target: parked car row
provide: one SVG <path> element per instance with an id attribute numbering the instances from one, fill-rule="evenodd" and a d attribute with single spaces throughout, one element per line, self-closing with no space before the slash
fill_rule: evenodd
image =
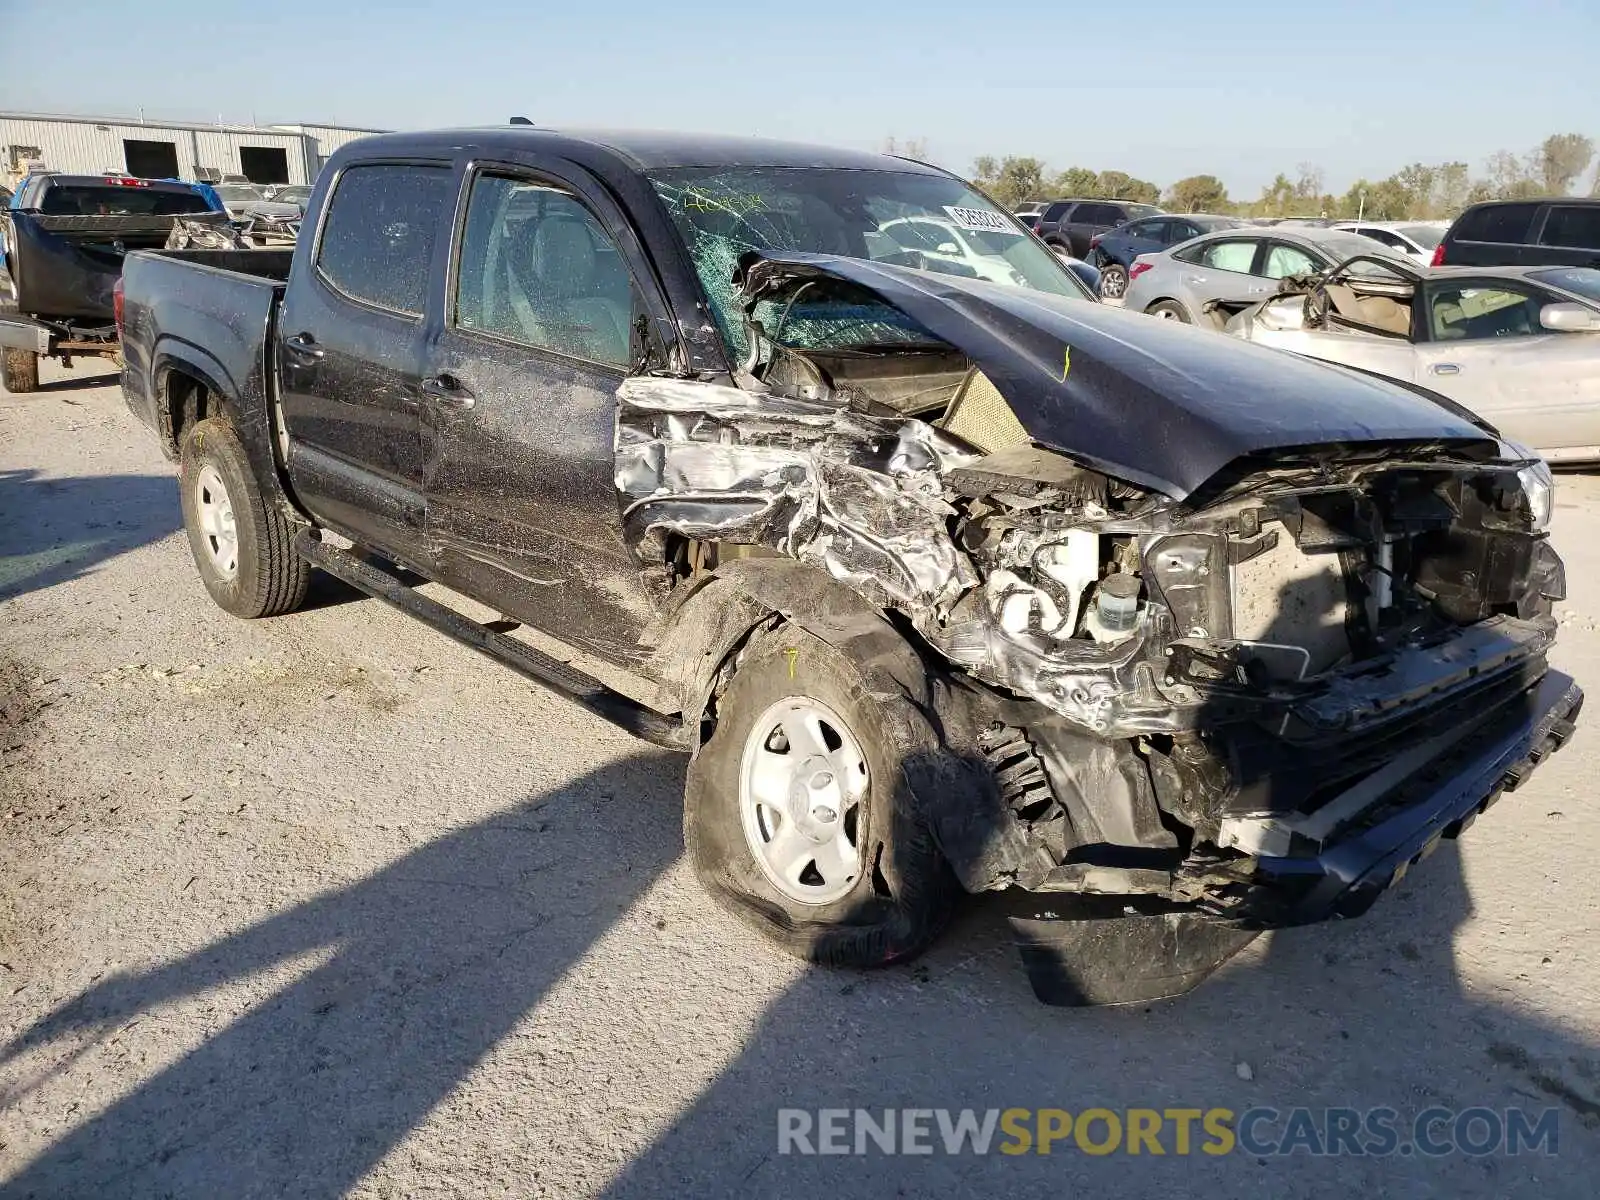
<path id="1" fill-rule="evenodd" d="M 1453 224 L 1341 222 L 1336 228 L 1246 227 L 1219 230 L 1133 259 L 1124 296 L 1125 307 L 1157 318 L 1191 324 L 1423 387 L 1458 401 L 1553 462 L 1600 462 L 1600 269 L 1600 201 L 1575 198 L 1532 202 L 1491 202 L 1470 208 Z"/>

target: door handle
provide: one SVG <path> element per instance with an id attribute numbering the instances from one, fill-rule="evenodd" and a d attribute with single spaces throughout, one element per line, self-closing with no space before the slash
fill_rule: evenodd
<path id="1" fill-rule="evenodd" d="M 297 357 L 309 360 L 321 360 L 324 356 L 324 350 L 317 345 L 314 337 L 309 332 L 301 332 L 286 339 L 283 343 L 284 348 Z"/>
<path id="2" fill-rule="evenodd" d="M 421 384 L 421 389 L 424 394 L 442 406 L 464 410 L 473 408 L 476 399 L 471 391 L 455 376 L 449 373 L 441 373 L 436 376 L 425 378 Z"/>
<path id="3" fill-rule="evenodd" d="M 1458 364 L 1450 363 L 1437 363 L 1429 365 L 1429 372 L 1438 375 L 1456 375 L 1460 373 L 1461 368 Z"/>

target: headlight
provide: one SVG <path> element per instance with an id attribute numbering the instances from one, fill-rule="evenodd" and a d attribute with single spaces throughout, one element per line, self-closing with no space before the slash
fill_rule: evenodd
<path id="1" fill-rule="evenodd" d="M 1542 459 L 1520 470 L 1518 476 L 1530 509 L 1533 526 L 1536 531 L 1542 531 L 1548 528 L 1553 515 L 1555 484 L 1553 474 L 1548 464 Z"/>

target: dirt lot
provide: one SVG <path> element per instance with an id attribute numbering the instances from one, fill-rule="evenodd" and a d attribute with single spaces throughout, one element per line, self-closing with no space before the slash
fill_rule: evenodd
<path id="1" fill-rule="evenodd" d="M 204 596 L 181 535 L 174 472 L 124 407 L 112 375 L 92 364 L 27 397 L 0 396 L 0 1173 L 2 1196 L 958 1196 L 962 1195 L 1591 1196 L 1600 1159 L 1600 963 L 1597 959 L 1600 737 L 1593 728 L 1360 921 L 1266 938 L 1186 1000 L 1123 1010 L 1050 1010 L 1035 1003 L 992 909 L 975 904 L 942 945 L 915 966 L 868 975 L 813 970 L 781 957 L 708 905 L 681 856 L 678 803 L 684 767 L 387 609 L 324 585 L 309 612 L 253 625 L 227 617 Z M 1560 1157 L 1311 1157 L 1090 1155 L 797 1158 L 777 1155 L 777 1108 L 1249 1107 L 1558 1108 Z M 1556 529 L 1572 582 L 1558 664 L 1600 687 L 1600 477 L 1563 477 Z"/>

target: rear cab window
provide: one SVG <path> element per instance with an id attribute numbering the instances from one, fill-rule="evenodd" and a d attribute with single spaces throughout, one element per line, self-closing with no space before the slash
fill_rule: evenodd
<path id="1" fill-rule="evenodd" d="M 45 187 L 38 209 L 43 215 L 91 215 L 148 216 L 208 213 L 211 207 L 202 196 L 190 189 L 168 189 L 136 184 L 62 184 Z"/>
<path id="2" fill-rule="evenodd" d="M 453 173 L 449 166 L 387 163 L 362 163 L 345 168 L 335 186 L 319 238 L 315 268 L 321 279 L 347 298 L 406 316 L 419 317 L 423 314 L 435 244 L 455 204 Z"/>

